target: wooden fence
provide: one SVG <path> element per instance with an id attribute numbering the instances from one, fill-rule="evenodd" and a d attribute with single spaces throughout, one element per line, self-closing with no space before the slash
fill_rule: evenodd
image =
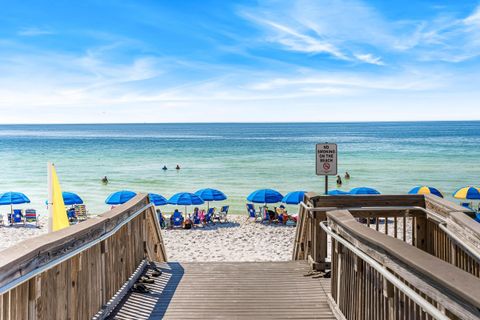
<path id="1" fill-rule="evenodd" d="M 334 302 L 347 319 L 419 319 L 442 318 L 434 313 L 439 311 L 445 318 L 462 319 L 477 319 L 480 315 L 480 289 L 479 270 L 480 230 L 477 224 L 463 212 L 464 208 L 434 196 L 428 195 L 374 196 L 318 196 L 307 193 L 299 217 L 293 255 L 293 260 L 308 260 L 316 270 L 331 269 L 332 278 L 331 287 Z M 327 238 L 328 231 L 339 239 Z M 331 253 L 326 250 L 330 239 Z M 409 289 L 414 293 L 410 296 L 405 294 Z M 385 277 L 384 270 L 391 278 Z M 378 269 L 374 268 L 373 264 L 378 264 Z"/>
<path id="2" fill-rule="evenodd" d="M 339 239 L 332 236 L 332 252 L 331 287 L 333 299 L 347 319 L 480 319 L 480 279 L 409 244 L 379 232 L 362 224 L 347 210 L 342 211 L 330 211 L 327 215 L 330 228 Z M 382 271 L 392 274 L 397 283 L 388 278 Z M 372 259 L 380 265 L 379 269 L 375 268 L 368 258 Z M 428 308 L 421 304 L 422 300 L 432 307 Z M 412 296 L 408 295 L 409 290 L 417 294 Z M 336 241 L 345 239 L 347 243 Z M 427 312 L 430 308 L 435 312 Z M 348 244 L 355 244 L 347 248 Z"/>
<path id="3" fill-rule="evenodd" d="M 0 320 L 13 319 L 91 319 L 113 297 L 135 271 L 145 260 L 166 261 L 166 255 L 158 222 L 154 208 L 149 202 L 147 194 L 139 194 L 127 203 L 103 214 L 66 229 L 26 240 L 12 247 L 0 252 Z"/>
<path id="4" fill-rule="evenodd" d="M 480 225 L 473 222 L 471 218 L 464 213 L 465 208 L 435 196 L 431 195 L 331 196 L 318 196 L 314 194 L 305 194 L 305 206 L 301 206 L 299 215 L 293 252 L 293 260 L 308 260 L 316 270 L 325 270 L 329 265 L 327 258 L 327 235 L 320 227 L 320 222 L 327 220 L 327 211 L 347 208 L 357 220 L 378 231 L 395 238 L 399 239 L 454 265 L 480 278 L 480 265 L 478 259 L 472 256 L 467 247 L 480 251 Z"/>

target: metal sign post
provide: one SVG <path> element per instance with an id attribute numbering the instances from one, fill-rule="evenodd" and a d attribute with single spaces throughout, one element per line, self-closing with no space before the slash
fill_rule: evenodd
<path id="1" fill-rule="evenodd" d="M 316 144 L 316 174 L 325 177 L 325 194 L 328 194 L 328 175 L 337 175 L 337 144 L 331 143 L 326 143 L 322 144 Z"/>

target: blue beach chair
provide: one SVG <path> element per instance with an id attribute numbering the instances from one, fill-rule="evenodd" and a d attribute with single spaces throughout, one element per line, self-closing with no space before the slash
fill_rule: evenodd
<path id="1" fill-rule="evenodd" d="M 209 208 L 205 216 L 204 221 L 205 224 L 212 223 L 214 224 L 213 217 L 214 219 L 215 209 L 215 208 L 211 207 L 213 208 Z"/>
<path id="2" fill-rule="evenodd" d="M 220 223 L 223 220 L 225 222 L 229 221 L 227 219 L 227 217 L 229 208 L 228 204 L 227 206 L 222 206 L 221 209 L 216 217 Z"/>
<path id="3" fill-rule="evenodd" d="M 70 223 L 70 224 L 74 224 L 74 223 L 78 222 L 78 220 L 75 212 L 75 208 L 71 207 L 73 208 L 68 209 L 67 212 L 67 216 Z"/>
<path id="4" fill-rule="evenodd" d="M 247 203 L 246 206 L 249 217 L 250 218 L 255 220 L 255 222 L 258 218 L 262 218 L 262 216 L 261 212 L 257 212 L 255 209 L 254 205 L 250 203 Z"/>
<path id="5" fill-rule="evenodd" d="M 23 217 L 24 219 L 24 217 L 21 209 L 14 209 L 13 212 L 13 214 L 11 214 L 11 221 L 10 221 L 12 225 L 15 224 L 25 224 Z"/>
<path id="6" fill-rule="evenodd" d="M 171 219 L 171 223 L 172 227 L 182 227 L 184 221 L 184 217 L 183 217 L 182 213 L 177 210 L 175 210 L 170 219 Z"/>
<path id="7" fill-rule="evenodd" d="M 195 225 L 199 225 L 201 224 L 201 220 L 199 212 L 199 209 L 196 207 L 194 210 L 192 217 L 193 224 Z"/>

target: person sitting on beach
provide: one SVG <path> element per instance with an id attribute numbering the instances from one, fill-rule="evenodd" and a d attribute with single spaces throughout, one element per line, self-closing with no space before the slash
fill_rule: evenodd
<path id="1" fill-rule="evenodd" d="M 103 184 L 108 184 L 108 180 L 107 176 L 104 176 L 101 181 L 102 181 Z"/>
<path id="2" fill-rule="evenodd" d="M 176 170 L 180 170 L 180 166 L 177 164 L 176 166 Z"/>
<path id="3" fill-rule="evenodd" d="M 165 164 L 162 169 L 164 171 L 168 170 L 167 166 Z"/>
<path id="4" fill-rule="evenodd" d="M 279 208 L 276 209 L 277 217 L 278 215 L 279 221 L 281 221 L 284 225 L 289 220 L 289 216 L 286 209 L 284 205 L 280 205 Z"/>
<path id="5" fill-rule="evenodd" d="M 193 223 L 191 219 L 191 216 L 190 213 L 184 223 L 184 229 L 191 229 L 193 225 Z"/>
<path id="6" fill-rule="evenodd" d="M 336 182 L 338 186 L 341 186 L 342 184 L 342 180 L 340 176 L 338 175 L 337 174 L 337 178 Z"/>
<path id="7" fill-rule="evenodd" d="M 166 222 L 164 217 L 160 209 L 156 209 L 156 211 L 160 225 L 163 230 L 166 226 Z"/>
<path id="8" fill-rule="evenodd" d="M 350 179 L 350 175 L 347 170 L 345 173 L 345 179 L 348 179 L 346 180 Z"/>
<path id="9" fill-rule="evenodd" d="M 195 225 L 199 225 L 201 222 L 199 212 L 199 208 L 197 207 L 195 207 L 194 210 L 192 217 L 193 223 Z"/>

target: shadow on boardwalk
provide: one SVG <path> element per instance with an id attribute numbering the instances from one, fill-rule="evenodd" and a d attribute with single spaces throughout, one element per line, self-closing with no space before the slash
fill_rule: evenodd
<path id="1" fill-rule="evenodd" d="M 184 270 L 180 263 L 167 263 L 157 264 L 157 266 L 162 272 L 162 276 L 155 278 L 155 283 L 145 285 L 150 289 L 151 293 L 144 293 L 130 292 L 119 305 L 121 308 L 114 311 L 109 319 L 162 319 L 165 314 L 179 284 L 184 274 Z M 151 272 L 149 269 L 146 274 L 150 276 Z"/>

